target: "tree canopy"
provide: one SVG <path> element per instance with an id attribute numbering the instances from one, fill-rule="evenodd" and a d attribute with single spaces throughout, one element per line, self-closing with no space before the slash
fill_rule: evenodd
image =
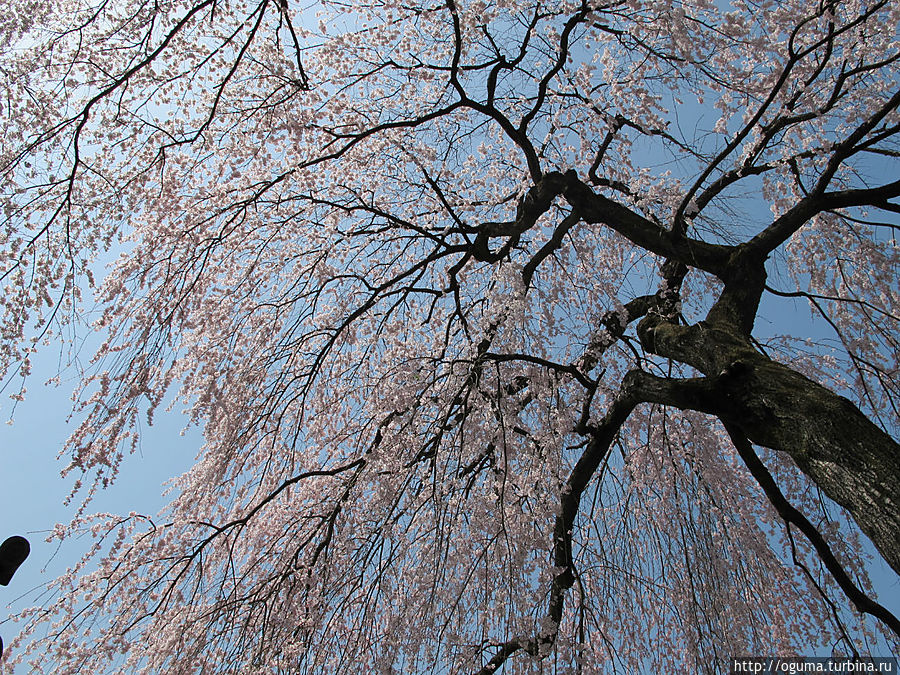
<path id="1" fill-rule="evenodd" d="M 30 659 L 39 673 L 278 673 L 721 672 L 730 657 L 751 653 L 868 653 L 900 645 L 900 621 L 878 601 L 866 573 L 866 540 L 900 574 L 900 488 L 897 243 L 900 157 L 900 2 L 816 0 L 497 0 L 371 1 L 217 0 L 38 0 L 9 4 L 0 23 L 2 254 L 0 367 L 8 393 L 20 399 L 35 350 L 93 329 L 105 338 L 78 389 L 79 425 L 64 451 L 78 511 L 59 538 L 90 530 L 96 547 L 54 584 L 55 599 L 26 613 L 29 623 L 3 658 Z M 139 438 L 139 424 L 172 397 L 206 439 L 191 470 L 176 479 L 169 506 L 161 514 L 90 515 L 90 498 L 112 480 Z"/>

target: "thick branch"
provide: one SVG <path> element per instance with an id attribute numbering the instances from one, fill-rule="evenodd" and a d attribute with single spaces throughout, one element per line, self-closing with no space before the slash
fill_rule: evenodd
<path id="1" fill-rule="evenodd" d="M 489 238 L 507 236 L 513 241 L 536 224 L 537 220 L 550 209 L 557 196 L 562 193 L 566 182 L 562 174 L 554 171 L 541 179 L 527 192 L 518 205 L 515 220 L 503 222 L 486 222 L 481 225 L 473 246 L 473 257 L 477 260 L 489 262 L 495 261 L 505 253 L 492 254 L 488 246 Z M 503 248 L 504 253 L 509 246 Z"/>
<path id="2" fill-rule="evenodd" d="M 565 173 L 566 185 L 564 195 L 566 199 L 586 222 L 604 224 L 637 245 L 660 256 L 679 262 L 690 267 L 696 267 L 721 277 L 724 272 L 728 258 L 732 251 L 731 247 L 713 244 L 674 235 L 650 220 L 606 197 L 595 193 L 590 187 L 579 179 L 574 171 Z"/>
<path id="3" fill-rule="evenodd" d="M 747 248 L 758 255 L 773 251 L 786 241 L 807 222 L 817 214 L 834 209 L 869 205 L 878 206 L 887 203 L 888 199 L 900 197 L 900 180 L 877 187 L 830 192 L 822 194 L 815 193 L 803 199 L 776 220 L 763 231 L 748 242 Z"/>
<path id="4" fill-rule="evenodd" d="M 860 612 L 867 613 L 881 620 L 900 637 L 900 620 L 890 611 L 864 593 L 853 581 L 833 553 L 822 535 L 808 519 L 785 498 L 771 474 L 753 450 L 749 441 L 730 425 L 725 426 L 739 454 L 777 512 L 785 522 L 798 528 L 807 538 L 816 550 L 817 554 L 847 597 Z"/>
<path id="5" fill-rule="evenodd" d="M 575 582 L 575 572 L 572 551 L 572 536 L 581 498 L 590 481 L 607 456 L 610 448 L 620 429 L 634 408 L 640 401 L 632 395 L 632 372 L 625 376 L 620 392 L 599 424 L 590 428 L 590 439 L 585 450 L 573 469 L 561 491 L 560 508 L 555 521 L 553 543 L 553 561 L 557 572 L 551 583 L 550 596 L 546 618 L 552 627 L 549 632 L 530 637 L 518 637 L 504 643 L 477 675 L 488 675 L 497 671 L 509 657 L 521 650 L 537 655 L 542 648 L 553 644 L 561 621 L 566 592 Z"/>
<path id="6" fill-rule="evenodd" d="M 658 294 L 639 296 L 631 300 L 623 306 L 606 312 L 600 318 L 598 322 L 599 326 L 592 334 L 589 342 L 583 354 L 576 364 L 581 372 L 588 373 L 596 366 L 603 353 L 617 340 L 621 338 L 630 322 L 645 315 L 654 304 L 658 302 Z"/>
<path id="7" fill-rule="evenodd" d="M 575 213 L 570 213 L 555 229 L 552 236 L 532 258 L 528 262 L 524 267 L 522 273 L 523 283 L 526 288 L 530 287 L 533 276 L 539 265 L 548 257 L 561 247 L 565 236 L 569 231 L 573 227 L 580 221 L 580 216 Z"/>
<path id="8" fill-rule="evenodd" d="M 846 508 L 892 568 L 900 575 L 900 445 L 870 420 L 851 402 L 784 365 L 771 360 L 749 348 L 735 349 L 733 342 L 715 340 L 722 333 L 706 330 L 700 333 L 695 326 L 684 329 L 678 338 L 651 344 L 674 357 L 671 351 L 690 344 L 718 352 L 719 358 L 694 359 L 697 364 L 714 365 L 733 359 L 719 372 L 706 370 L 710 377 L 681 380 L 665 380 L 645 374 L 640 374 L 638 395 L 648 400 L 716 415 L 755 444 L 786 452 L 829 498 Z"/>

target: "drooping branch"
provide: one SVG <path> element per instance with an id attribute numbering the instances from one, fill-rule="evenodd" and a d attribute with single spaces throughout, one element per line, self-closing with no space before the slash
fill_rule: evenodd
<path id="1" fill-rule="evenodd" d="M 111 77 L 84 82 L 80 63 L 114 75 L 143 62 L 184 10 L 124 0 L 126 20 L 100 7 L 71 32 L 72 48 L 54 37 L 51 64 L 26 59 L 57 92 L 37 114 L 56 136 L 82 119 L 67 112 L 93 106 L 74 145 L 73 208 L 88 194 L 83 213 L 134 228 L 134 252 L 111 276 L 104 316 L 115 332 L 91 415 L 75 442 L 82 459 L 115 465 L 138 394 L 162 401 L 170 385 L 181 381 L 195 421 L 208 421 L 205 463 L 187 476 L 169 533 L 136 549 L 151 563 L 111 556 L 116 588 L 85 584 L 95 599 L 74 618 L 63 602 L 47 614 L 65 626 L 54 636 L 94 672 L 105 672 L 107 648 L 135 635 L 127 657 L 159 673 L 191 666 L 199 658 L 218 671 L 240 672 L 264 662 L 289 670 L 418 668 L 493 673 L 526 653 L 576 668 L 580 657 L 604 659 L 602 641 L 622 646 L 624 670 L 637 673 L 648 647 L 665 671 L 709 665 L 734 644 L 763 648 L 820 614 L 797 592 L 769 615 L 767 601 L 800 576 L 756 527 L 728 529 L 736 512 L 768 513 L 767 496 L 794 532 L 804 532 L 854 605 L 894 624 L 863 596 L 822 539 L 755 461 L 752 442 L 789 453 L 824 491 L 846 506 L 889 557 L 897 534 L 897 444 L 847 401 L 758 351 L 751 335 L 766 277 L 766 259 L 820 212 L 837 212 L 795 242 L 818 254 L 842 252 L 834 231 L 863 205 L 896 212 L 899 184 L 864 182 L 872 152 L 880 165 L 896 162 L 897 107 L 891 103 L 897 54 L 888 0 L 858 10 L 835 1 L 725 16 L 717 5 L 530 3 L 502 7 L 452 0 L 432 6 L 325 3 L 319 29 L 301 25 L 287 0 L 257 0 L 250 8 L 210 1 L 158 57 L 92 103 Z M 765 495 L 752 490 L 750 507 L 727 489 L 728 469 L 714 454 L 716 439 L 673 410 L 649 415 L 635 442 L 699 473 L 639 476 L 667 501 L 631 499 L 620 530 L 605 498 L 620 466 L 606 463 L 635 405 L 648 400 L 723 419 Z M 885 264 L 876 283 L 847 290 L 864 320 L 842 331 L 864 343 L 869 304 L 896 317 Z M 748 236 L 746 222 L 721 218 L 763 183 L 782 216 Z M 20 172 L 31 193 L 7 201 L 28 235 L 53 208 L 29 205 L 42 190 L 43 169 Z M 860 226 L 847 254 L 860 269 L 885 238 Z M 695 525 L 683 560 L 665 557 L 667 525 Z M 735 589 L 761 593 L 729 608 L 731 624 L 716 632 L 717 601 Z M 698 648 L 654 654 L 652 640 L 668 627 Z M 672 97 L 701 95 L 693 134 L 670 104 Z M 520 268 L 525 294 L 507 303 L 489 289 L 504 289 L 512 267 Z M 643 558 L 594 537 L 627 529 Z M 858 353 L 878 368 L 879 348 L 896 342 L 884 332 Z M 647 630 L 641 637 L 604 619 L 606 606 Z M 884 367 L 885 384 L 870 400 L 897 395 L 893 372 Z M 10 115 L 10 144 L 34 134 Z M 748 546 L 721 547 L 706 526 L 728 539 L 747 537 Z M 786 265 L 801 276 L 807 263 L 790 250 Z M 95 242 L 98 233 L 86 222 L 71 233 Z M 723 506 L 723 520 L 704 510 L 707 495 Z M 647 594 L 647 573 L 672 575 Z M 44 104 L 19 93 L 9 108 Z M 175 576 L 160 604 L 146 598 Z M 762 615 L 773 620 L 773 631 L 751 630 Z M 711 307 L 704 320 L 686 326 L 697 307 Z M 793 560 L 806 571 L 811 550 L 802 548 Z M 703 271 L 719 278 L 721 293 L 705 283 Z M 284 45 L 296 52 L 297 64 L 283 63 Z M 705 377 L 671 379 L 693 367 Z M 592 493 L 604 507 L 586 513 Z M 662 261 L 656 293 L 651 269 Z M 395 627 L 412 625 L 396 642 Z"/>
<path id="2" fill-rule="evenodd" d="M 859 611 L 869 614 L 881 620 L 900 637 L 900 620 L 885 607 L 866 595 L 853 581 L 837 559 L 822 535 L 808 519 L 785 498 L 771 474 L 753 450 L 751 443 L 736 429 L 730 423 L 725 426 L 738 452 L 753 476 L 785 523 L 797 527 L 806 537 L 814 547 L 821 560 L 847 597 Z"/>
<path id="3" fill-rule="evenodd" d="M 724 357 L 722 370 L 709 372 L 707 377 L 678 380 L 660 378 L 644 373 L 639 374 L 637 391 L 647 400 L 715 415 L 756 444 L 787 453 L 801 470 L 808 475 L 827 496 L 846 508 L 893 569 L 900 574 L 900 464 L 900 444 L 866 417 L 854 404 L 788 367 L 749 349 L 734 353 L 725 342 L 718 345 Z M 705 339 L 711 349 L 716 349 L 715 333 L 706 331 Z M 670 340 L 662 344 L 664 352 L 676 343 Z M 689 327 L 686 332 L 699 332 L 698 327 Z M 695 345 L 705 341 L 698 338 Z"/>
<path id="4" fill-rule="evenodd" d="M 635 371 L 631 372 L 629 382 L 635 396 L 642 400 L 675 407 L 695 410 L 717 416 L 723 423 L 744 462 L 776 510 L 786 523 L 796 526 L 812 544 L 820 558 L 846 596 L 859 611 L 867 613 L 882 621 L 900 637 L 900 620 L 886 608 L 869 597 L 859 589 L 839 562 L 821 534 L 802 513 L 790 504 L 781 492 L 774 479 L 753 450 L 747 432 L 755 432 L 759 436 L 758 425 L 770 424 L 775 415 L 767 415 L 768 419 L 753 421 L 760 416 L 759 410 L 750 410 L 738 401 L 734 389 L 735 380 L 745 376 L 746 365 L 737 361 L 729 369 L 716 376 L 682 379 L 661 378 L 645 372 Z M 828 493 L 820 478 L 817 482 Z"/>
<path id="5" fill-rule="evenodd" d="M 562 618 L 567 591 L 575 583 L 576 575 L 572 546 L 575 524 L 582 497 L 590 482 L 608 455 L 611 446 L 621 428 L 636 405 L 642 401 L 633 394 L 633 373 L 629 373 L 624 380 L 619 394 L 613 401 L 604 417 L 595 425 L 590 425 L 587 432 L 590 436 L 587 446 L 562 487 L 560 495 L 560 503 L 554 526 L 552 557 L 555 573 L 551 582 L 546 620 L 546 628 L 541 634 L 525 637 L 517 637 L 504 643 L 477 675 L 489 675 L 495 672 L 515 653 L 523 650 L 535 656 L 551 648 L 555 641 Z"/>

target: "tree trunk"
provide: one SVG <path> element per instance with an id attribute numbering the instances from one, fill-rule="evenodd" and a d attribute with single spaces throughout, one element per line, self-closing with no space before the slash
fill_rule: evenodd
<path id="1" fill-rule="evenodd" d="M 868 419 L 853 403 L 784 365 L 770 360 L 732 332 L 703 322 L 687 328 L 653 317 L 646 318 L 638 329 L 647 350 L 697 367 L 707 377 L 667 381 L 640 372 L 631 383 L 647 400 L 709 412 L 737 428 L 753 443 L 787 453 L 828 497 L 846 508 L 894 570 L 900 575 L 900 445 L 888 434 Z"/>

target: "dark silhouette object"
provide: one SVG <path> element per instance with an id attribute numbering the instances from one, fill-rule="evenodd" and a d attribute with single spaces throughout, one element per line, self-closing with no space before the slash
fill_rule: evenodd
<path id="1" fill-rule="evenodd" d="M 6 539 L 0 546 L 0 585 L 4 586 L 8 585 L 14 573 L 29 555 L 30 549 L 29 542 L 24 537 L 18 536 L 13 536 Z"/>
<path id="2" fill-rule="evenodd" d="M 0 585 L 7 586 L 15 572 L 28 556 L 30 551 L 30 544 L 24 537 L 18 536 L 13 536 L 6 539 L 0 546 Z M 2 656 L 3 650 L 3 645 L 2 638 L 0 638 L 0 656 Z"/>

